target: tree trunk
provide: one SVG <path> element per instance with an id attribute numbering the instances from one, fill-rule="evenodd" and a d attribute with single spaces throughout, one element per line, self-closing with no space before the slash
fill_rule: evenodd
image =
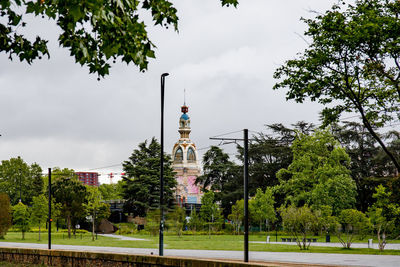
<path id="1" fill-rule="evenodd" d="M 96 240 L 94 238 L 95 232 L 94 234 L 95 230 L 95 216 L 93 213 L 92 226 L 92 241 Z"/>
<path id="2" fill-rule="evenodd" d="M 41 230 L 40 221 L 39 224 L 39 241 L 41 241 Z"/>
<path id="3" fill-rule="evenodd" d="M 67 221 L 68 235 L 69 240 L 71 237 L 71 220 L 70 215 L 67 215 Z"/>
<path id="4" fill-rule="evenodd" d="M 382 140 L 374 130 L 366 117 L 364 113 L 364 111 L 360 106 L 359 110 L 361 114 L 364 126 L 366 127 L 368 131 L 379 144 L 386 154 L 389 157 L 396 168 L 398 173 L 399 171 L 400 173 L 400 165 L 399 163 L 394 156 L 393 153 L 390 152 Z"/>

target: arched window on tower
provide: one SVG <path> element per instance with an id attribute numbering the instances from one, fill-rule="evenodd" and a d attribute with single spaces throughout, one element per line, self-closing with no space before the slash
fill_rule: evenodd
<path id="1" fill-rule="evenodd" d="M 183 161 L 183 152 L 181 148 L 180 147 L 176 150 L 174 160 L 175 162 L 179 162 Z"/>
<path id="2" fill-rule="evenodd" d="M 195 152 L 192 147 L 189 147 L 187 154 L 187 158 L 188 162 L 194 162 L 196 161 L 196 157 Z"/>

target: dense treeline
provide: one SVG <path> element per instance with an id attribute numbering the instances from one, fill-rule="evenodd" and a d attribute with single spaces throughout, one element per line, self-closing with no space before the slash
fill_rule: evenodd
<path id="1" fill-rule="evenodd" d="M 321 129 L 304 122 L 299 122 L 290 128 L 281 124 L 267 125 L 268 133 L 258 133 L 249 146 L 249 190 L 251 197 L 250 203 L 259 199 L 260 192 L 270 193 L 262 202 L 267 206 L 272 206 L 272 212 L 260 212 L 266 217 L 271 213 L 278 218 L 265 219 L 263 224 L 259 218 L 260 208 L 250 209 L 250 221 L 253 227 L 259 225 L 259 230 L 269 227 L 284 229 L 297 238 L 300 249 L 307 249 L 309 245 L 302 241 L 311 232 L 337 233 L 340 240 L 351 240 L 342 244 L 349 249 L 354 236 L 342 236 L 347 231 L 344 227 L 351 227 L 352 235 L 375 232 L 378 236 L 379 243 L 381 250 L 389 239 L 399 237 L 400 210 L 399 201 L 399 176 L 393 162 L 362 125 L 355 122 L 345 122 L 326 129 Z M 243 219 L 243 181 L 242 164 L 235 163 L 218 147 L 212 147 L 204 154 L 204 175 L 199 177 L 196 181 L 211 192 L 215 190 L 216 199 L 221 203 L 222 212 L 237 232 Z M 386 141 L 388 147 L 398 159 L 399 155 L 400 135 L 395 131 L 380 134 L 380 138 Z M 242 162 L 243 148 L 238 147 L 238 160 Z M 226 192 L 223 190 L 230 187 L 236 190 Z"/>
<path id="2" fill-rule="evenodd" d="M 23 240 L 25 232 L 29 231 L 33 228 L 38 228 L 39 240 L 41 239 L 41 230 L 47 225 L 48 219 L 48 177 L 42 174 L 42 170 L 40 166 L 35 163 L 29 166 L 22 158 L 19 157 L 8 160 L 3 160 L 0 165 L 0 211 L 1 215 L 0 226 L 0 238 L 3 238 L 11 226 L 22 233 Z M 102 197 L 99 188 L 86 186 L 79 180 L 73 169 L 66 169 L 54 168 L 52 172 L 52 220 L 56 225 L 56 229 L 61 228 L 67 228 L 69 238 L 76 233 L 76 226 L 80 224 L 92 224 L 92 239 L 93 239 L 95 225 L 103 218 L 108 218 L 110 214 L 109 205 L 102 202 Z"/>
<path id="3" fill-rule="evenodd" d="M 309 234 L 337 234 L 345 247 L 350 247 L 355 235 L 363 235 L 374 232 L 378 237 L 382 250 L 388 239 L 397 237 L 400 231 L 399 182 L 397 171 L 391 160 L 360 123 L 346 122 L 322 129 L 305 122 L 298 122 L 290 127 L 280 124 L 266 125 L 266 131 L 253 136 L 249 148 L 249 190 L 251 198 L 249 202 L 250 223 L 253 230 L 284 230 L 289 234 L 296 237 L 300 248 L 307 249 L 309 245 L 303 242 Z M 68 229 L 69 236 L 76 231 L 76 224 L 89 223 L 93 234 L 97 223 L 102 218 L 109 218 L 109 206 L 102 200 L 125 199 L 124 216 L 145 217 L 145 230 L 156 235 L 160 219 L 158 211 L 160 155 L 160 145 L 155 138 L 140 144 L 123 164 L 125 175 L 118 184 L 87 187 L 81 183 L 73 170 L 54 168 L 53 173 L 53 219 L 58 226 Z M 214 233 L 220 231 L 239 233 L 243 232 L 243 147 L 237 146 L 237 159 L 232 159 L 219 147 L 213 146 L 203 155 L 203 173 L 195 182 L 203 187 L 204 193 L 200 210 L 192 209 L 189 215 L 181 208 L 174 205 L 174 190 L 176 185 L 169 155 L 165 155 L 165 209 L 167 213 L 167 229 L 176 231 L 179 236 L 185 231 Z M 40 228 L 45 226 L 47 218 L 47 179 L 37 164 L 28 165 L 20 158 L 15 158 L 0 163 L 0 209 L 2 216 L 0 232 L 3 237 L 11 225 L 23 234 L 34 226 Z M 380 134 L 395 155 L 399 157 L 400 134 L 394 131 Z M 351 236 L 347 236 L 346 227 L 351 227 Z"/>

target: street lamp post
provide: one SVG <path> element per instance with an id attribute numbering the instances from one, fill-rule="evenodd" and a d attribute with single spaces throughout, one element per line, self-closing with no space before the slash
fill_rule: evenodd
<path id="1" fill-rule="evenodd" d="M 19 202 L 22 202 L 21 196 L 22 186 L 22 178 L 21 169 L 19 169 L 19 186 L 20 184 L 19 189 Z"/>
<path id="2" fill-rule="evenodd" d="M 249 196 L 248 189 L 248 176 L 249 178 L 248 169 L 249 164 L 248 155 L 248 129 L 244 129 L 244 215 L 245 219 L 244 224 L 244 261 L 248 263 L 249 257 L 249 246 L 248 242 L 249 226 L 249 220 L 248 201 Z"/>
<path id="3" fill-rule="evenodd" d="M 163 240 L 164 220 L 163 204 L 164 186 L 164 160 L 163 156 L 164 152 L 164 93 L 165 77 L 169 75 L 168 73 L 163 73 L 161 76 L 161 132 L 160 141 L 161 145 L 160 162 L 160 218 L 159 239 L 159 256 L 163 256 Z"/>
<path id="4" fill-rule="evenodd" d="M 52 206 L 51 203 L 51 194 L 52 196 L 51 187 L 51 168 L 48 168 L 48 249 L 51 249 L 51 222 L 52 224 L 51 211 Z"/>

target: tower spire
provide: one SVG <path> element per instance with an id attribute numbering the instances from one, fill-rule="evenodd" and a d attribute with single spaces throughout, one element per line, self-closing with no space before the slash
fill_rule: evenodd
<path id="1" fill-rule="evenodd" d="M 186 106 L 186 89 L 184 89 L 184 106 Z"/>

